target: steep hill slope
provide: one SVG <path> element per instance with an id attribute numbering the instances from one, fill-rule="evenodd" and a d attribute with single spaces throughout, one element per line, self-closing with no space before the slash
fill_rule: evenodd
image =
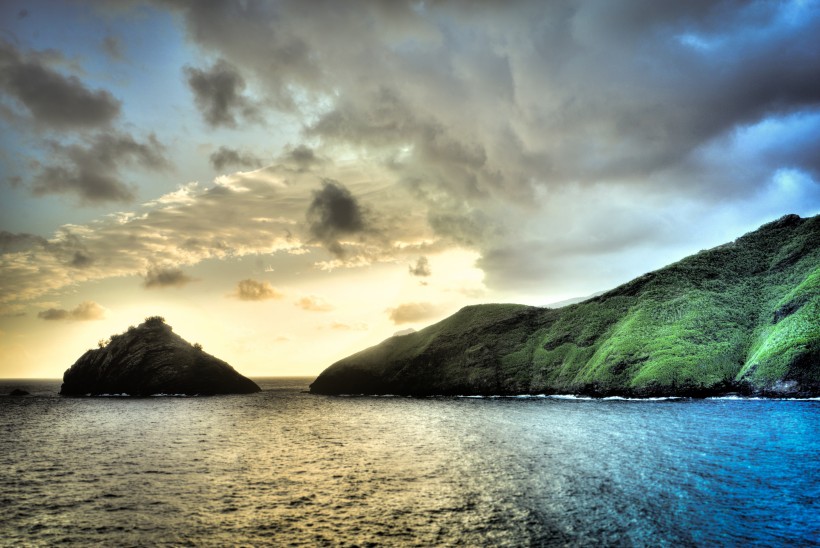
<path id="1" fill-rule="evenodd" d="M 173 332 L 172 328 L 159 317 L 150 317 L 142 324 L 121 334 L 112 336 L 109 342 L 97 349 L 87 351 L 65 372 L 60 395 L 75 395 L 126 394 L 136 396 L 146 396 L 154 394 L 221 394 L 258 392 L 260 388 L 254 382 L 238 373 L 227 363 L 205 352 L 197 345 L 192 345 Z"/>
<path id="2" fill-rule="evenodd" d="M 443 321 L 412 334 L 392 338 L 331 365 L 311 384 L 312 393 L 331 394 L 353 393 L 422 395 L 464 394 L 578 393 L 604 396 L 708 395 L 732 392 L 778 396 L 820 395 L 820 216 L 804 219 L 790 214 L 732 242 L 686 258 L 584 302 L 555 310 L 516 305 L 484 305 L 467 307 Z"/>

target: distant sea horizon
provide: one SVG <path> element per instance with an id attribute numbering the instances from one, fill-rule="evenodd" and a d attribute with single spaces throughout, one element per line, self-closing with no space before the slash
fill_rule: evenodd
<path id="1" fill-rule="evenodd" d="M 520 394 L 495 394 L 477 395 L 473 394 L 453 395 L 441 395 L 433 394 L 426 396 L 413 396 L 386 394 L 380 395 L 356 394 L 342 394 L 334 397 L 374 397 L 383 398 L 387 397 L 429 399 L 434 398 L 519 399 L 538 398 L 612 401 L 614 400 L 644 402 L 671 400 L 718 400 L 722 399 L 733 400 L 820 401 L 820 397 L 790 397 L 748 396 L 732 393 L 715 396 L 663 396 L 641 397 L 605 396 L 591 396 L 583 394 L 567 393 L 524 393 Z M 4 390 L 4 383 L 13 383 L 15 388 L 26 388 L 20 383 L 33 382 L 51 382 L 62 383 L 62 378 L 39 377 L 23 378 L 0 378 L 0 397 L 8 394 L 9 390 Z M 265 376 L 251 376 L 247 377 L 257 382 L 274 380 L 314 381 L 318 375 L 267 375 Z M 181 395 L 162 394 L 157 396 L 184 396 Z M 309 381 L 304 392 L 309 392 Z M 198 395 L 183 395 L 187 397 L 198 397 Z M 213 397 L 209 394 L 203 394 L 202 397 Z"/>

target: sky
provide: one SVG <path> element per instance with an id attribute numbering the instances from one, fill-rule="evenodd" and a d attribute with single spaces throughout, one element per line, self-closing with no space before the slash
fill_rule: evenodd
<path id="1" fill-rule="evenodd" d="M 720 245 L 785 214 L 820 214 L 820 1 L 624 1 L 485 2 L 187 1 L 5 1 L 0 3 L 0 378 L 58 378 L 87 349 L 151 315 L 162 315 L 177 333 L 250 376 L 313 375 L 347 355 L 405 330 L 422 328 L 472 303 L 507 302 L 544 305 L 609 289 L 700 250 Z"/>

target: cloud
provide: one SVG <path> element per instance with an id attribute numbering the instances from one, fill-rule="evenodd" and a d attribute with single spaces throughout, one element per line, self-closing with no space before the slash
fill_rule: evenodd
<path id="1" fill-rule="evenodd" d="M 184 0 L 173 4 L 183 15 L 188 35 L 207 50 L 220 51 L 227 60 L 236 65 L 251 65 L 258 77 L 261 71 L 267 80 L 275 104 L 284 109 L 294 109 L 298 101 L 295 95 L 299 92 L 290 85 L 293 74 L 298 74 L 299 84 L 315 81 L 321 74 L 306 40 L 287 28 L 297 23 L 296 17 L 290 18 L 292 6 L 284 6 L 262 3 L 205 3 L 194 0 Z M 316 15 L 303 12 L 299 15 L 299 20 Z"/>
<path id="2" fill-rule="evenodd" d="M 187 275 L 180 268 L 166 267 L 152 267 L 146 272 L 143 282 L 143 286 L 147 289 L 171 287 L 175 287 L 180 288 L 194 281 L 194 279 Z"/>
<path id="3" fill-rule="evenodd" d="M 194 94 L 195 102 L 206 122 L 213 127 L 222 126 L 233 128 L 237 126 L 237 117 L 241 117 L 248 121 L 260 121 L 258 109 L 251 100 L 242 94 L 246 86 L 244 79 L 235 67 L 223 59 L 219 59 L 209 70 L 203 70 L 192 67 L 186 67 L 184 71 L 187 78 L 187 82 Z"/>
<path id="4" fill-rule="evenodd" d="M 314 149 L 302 144 L 290 150 L 284 159 L 291 161 L 297 165 L 299 170 L 309 170 L 312 166 L 323 163 L 316 155 Z"/>
<path id="5" fill-rule="evenodd" d="M 75 269 L 88 269 L 95 261 L 95 256 L 89 250 L 83 238 L 73 232 L 71 228 L 67 227 L 62 227 L 58 232 L 58 237 L 53 240 L 44 240 L 41 245 L 44 250 L 63 265 Z"/>
<path id="6" fill-rule="evenodd" d="M 60 309 L 56 309 L 52 308 L 38 313 L 38 318 L 46 320 L 66 320 L 70 318 L 70 313 L 68 310 Z"/>
<path id="7" fill-rule="evenodd" d="M 367 323 L 362 322 L 348 323 L 335 321 L 330 323 L 328 327 L 333 330 L 342 331 L 366 331 L 370 328 Z"/>
<path id="8" fill-rule="evenodd" d="M 311 175 L 297 175 L 287 172 L 296 184 L 288 186 L 281 182 L 280 175 L 271 171 L 220 177 L 218 183 L 210 187 L 200 187 L 194 182 L 131 210 L 109 214 L 82 225 L 66 225 L 47 238 L 28 234 L 0 233 L 0 244 L 5 250 L 0 256 L 0 308 L 18 306 L 12 303 L 24 302 L 63 288 L 106 278 L 152 274 L 149 281 L 157 277 L 158 265 L 175 265 L 172 269 L 179 269 L 207 259 L 222 260 L 234 257 L 297 253 L 306 269 L 314 259 L 305 243 L 308 236 L 299 232 L 296 223 L 304 218 L 304 212 L 311 199 Z"/>
<path id="9" fill-rule="evenodd" d="M 424 256 L 419 257 L 415 264 L 409 266 L 409 272 L 412 276 L 423 277 L 427 277 L 431 276 L 432 272 L 430 268 L 428 259 Z"/>
<path id="10" fill-rule="evenodd" d="M 92 256 L 85 252 L 81 250 L 76 250 L 69 264 L 73 267 L 78 268 L 85 268 L 93 264 L 94 260 Z"/>
<path id="11" fill-rule="evenodd" d="M 338 241 L 339 237 L 352 235 L 363 231 L 365 227 L 362 210 L 357 200 L 346 187 L 337 181 L 326 179 L 322 181 L 322 189 L 313 192 L 313 199 L 307 211 L 307 218 L 310 224 L 310 232 L 315 238 L 324 243 L 328 250 L 338 257 L 342 257 L 346 254 L 344 249 Z"/>
<path id="12" fill-rule="evenodd" d="M 330 9 L 307 14 L 301 1 L 283 1 L 274 7 L 250 3 L 177 3 L 191 41 L 254 78 L 255 89 L 281 110 L 307 121 L 304 133 L 315 150 L 330 158 L 336 150 L 362 161 L 380 161 L 391 170 L 383 184 L 394 184 L 413 192 L 408 207 L 426 214 L 437 237 L 485 254 L 493 287 L 513 286 L 518 276 L 513 265 L 522 264 L 534 241 L 553 248 L 568 230 L 575 241 L 604 240 L 593 212 L 582 207 L 602 191 L 613 204 L 661 230 L 631 234 L 628 246 L 665 246 L 656 235 L 685 232 L 692 219 L 683 215 L 659 220 L 657 203 L 679 203 L 695 218 L 707 215 L 726 226 L 718 211 L 760 209 L 753 222 L 795 209 L 817 210 L 820 204 L 800 202 L 796 196 L 763 215 L 763 199 L 781 169 L 795 169 L 817 183 L 818 134 L 781 146 L 757 132 L 765 146 L 752 155 L 730 144 L 742 134 L 774 120 L 793 134 L 820 104 L 820 58 L 815 54 L 820 28 L 820 13 L 814 3 L 733 2 L 639 2 L 626 6 L 597 1 L 580 3 L 569 0 L 552 2 L 525 1 L 507 5 L 399 2 L 358 4 L 355 9 Z M 341 257 L 345 252 L 338 236 L 326 236 L 320 223 L 314 237 Z M 497 250 L 522 243 L 521 257 L 504 265 Z M 559 271 L 562 256 L 542 259 Z M 356 185 L 356 196 L 380 206 Z"/>
<path id="13" fill-rule="evenodd" d="M 262 166 L 261 160 L 252 154 L 222 146 L 210 155 L 210 161 L 215 170 L 221 170 L 225 167 L 230 166 L 235 166 L 254 169 Z"/>
<path id="14" fill-rule="evenodd" d="M 303 297 L 296 301 L 295 305 L 304 310 L 314 312 L 328 312 L 333 310 L 334 308 L 331 304 L 327 303 L 322 297 L 312 295 Z"/>
<path id="15" fill-rule="evenodd" d="M 260 301 L 274 299 L 280 299 L 284 297 L 282 293 L 273 288 L 269 282 L 265 281 L 258 281 L 251 279 L 245 279 L 238 283 L 237 291 L 235 295 L 238 299 L 246 301 Z"/>
<path id="16" fill-rule="evenodd" d="M 76 76 L 66 76 L 48 66 L 46 62 L 47 56 L 22 52 L 7 42 L 0 40 L 0 90 L 12 97 L 29 112 L 34 121 L 45 126 L 61 129 L 90 128 L 107 126 L 119 116 L 122 104 L 107 90 L 91 90 Z"/>
<path id="17" fill-rule="evenodd" d="M 47 240 L 39 236 L 27 233 L 13 233 L 3 230 L 0 233 L 0 252 L 4 253 L 11 252 L 16 252 L 25 250 L 35 246 L 42 246 L 47 244 Z"/>
<path id="18" fill-rule="evenodd" d="M 135 198 L 134 188 L 120 178 L 120 171 L 123 167 L 135 165 L 150 170 L 166 170 L 170 164 L 165 155 L 165 148 L 152 133 L 145 142 L 138 141 L 128 134 L 112 131 L 100 133 L 82 143 L 65 144 L 54 141 L 50 142 L 51 153 L 48 164 L 42 165 L 32 178 L 31 187 L 35 195 L 60 194 L 72 194 L 77 196 L 82 204 L 94 204 L 106 202 L 128 202 Z"/>
<path id="19" fill-rule="evenodd" d="M 327 167 L 329 163 L 328 159 L 317 154 L 314 149 L 304 144 L 301 144 L 295 147 L 288 146 L 285 151 L 278 160 L 281 166 L 292 170 L 298 172 L 318 171 L 318 168 Z"/>
<path id="20" fill-rule="evenodd" d="M 106 309 L 92 301 L 84 301 L 75 308 L 71 310 L 52 308 L 38 313 L 38 318 L 51 321 L 65 320 L 72 321 L 83 321 L 100 320 L 104 318 L 106 314 Z"/>
<path id="21" fill-rule="evenodd" d="M 387 309 L 388 316 L 393 323 L 397 325 L 407 323 L 413 323 L 431 319 L 436 317 L 441 314 L 439 307 L 431 303 L 423 302 L 412 302 L 410 303 L 404 303 L 392 308 Z"/>
<path id="22" fill-rule="evenodd" d="M 47 238 L 7 236 L 8 250 L 0 255 L 0 312 L 50 293 L 92 281 L 116 277 L 143 276 L 163 264 L 180 270 L 205 261 L 224 261 L 248 256 L 267 257 L 260 269 L 268 264 L 284 275 L 315 269 L 347 268 L 415 259 L 422 253 L 440 251 L 435 245 L 423 211 L 408 210 L 409 195 L 402 190 L 389 187 L 370 192 L 368 197 L 379 204 L 378 231 L 356 234 L 357 242 L 344 241 L 348 254 L 345 261 L 331 261 L 304 221 L 305 212 L 313 201 L 316 175 L 311 172 L 295 172 L 288 166 L 270 166 L 260 170 L 219 176 L 211 187 L 190 183 L 133 209 L 104 215 L 84 224 L 63 226 Z M 341 171 L 330 162 L 322 169 L 331 177 L 382 180 L 384 170 Z"/>
<path id="23" fill-rule="evenodd" d="M 124 57 L 122 49 L 122 41 L 117 37 L 109 35 L 104 38 L 101 45 L 104 52 L 112 59 L 118 61 L 124 60 Z"/>
<path id="24" fill-rule="evenodd" d="M 453 244 L 476 249 L 485 249 L 500 242 L 508 242 L 511 235 L 509 224 L 516 224 L 521 221 L 509 215 L 509 211 L 500 210 L 500 214 L 491 214 L 479 209 L 455 206 L 450 208 L 438 207 L 428 209 L 427 220 L 429 225 L 438 236 L 447 240 Z M 527 218 L 522 215 L 522 220 Z M 521 229 L 520 225 L 515 228 Z"/>
<path id="25" fill-rule="evenodd" d="M 9 180 L 13 185 L 26 184 L 36 197 L 51 194 L 67 194 L 77 196 L 81 205 L 132 201 L 135 197 L 135 187 L 122 179 L 121 173 L 124 168 L 138 167 L 151 170 L 162 170 L 170 166 L 163 146 L 153 134 L 141 141 L 114 126 L 121 113 L 121 102 L 108 91 L 91 89 L 75 76 L 62 73 L 64 66 L 76 71 L 83 70 L 54 50 L 24 51 L 0 39 L 0 94 L 4 100 L 0 101 L 0 111 L 6 120 L 31 135 L 26 148 L 31 155 L 26 172 L 10 175 Z M 110 36 L 102 42 L 107 49 L 115 48 L 118 42 Z"/>
<path id="26" fill-rule="evenodd" d="M 312 264 L 328 269 L 391 261 L 400 265 L 454 246 L 476 251 L 490 289 L 548 291 L 563 279 L 600 281 L 622 275 L 628 249 L 641 250 L 630 267 L 639 270 L 683 241 L 716 243 L 793 209 L 804 215 L 818 211 L 818 130 L 817 119 L 820 17 L 814 3 L 718 2 L 637 3 L 616 8 L 599 1 L 516 2 L 514 6 L 428 2 L 369 2 L 320 10 L 307 9 L 304 2 L 201 2 L 182 0 L 162 5 L 177 12 L 190 44 L 205 59 L 222 60 L 185 71 L 204 117 L 214 126 L 236 126 L 276 112 L 285 141 L 306 144 L 286 149 L 274 165 L 252 173 L 220 176 L 211 188 L 186 185 L 148 205 L 69 229 L 85 247 L 77 247 L 63 233 L 48 237 L 49 244 L 20 238 L 0 259 L 0 301 L 6 302 L 106 277 L 143 273 L 153 264 L 187 265 L 257 254 L 308 252 L 299 268 Z M 135 194 L 120 165 L 141 167 L 134 155 L 121 157 L 107 173 L 106 192 L 82 191 L 81 168 L 97 155 L 92 138 L 86 132 L 50 152 L 46 167 L 63 167 L 69 194 L 122 201 Z M 32 63 L 68 82 L 73 69 L 67 60 L 5 46 L 2 67 Z M 251 157 L 237 141 L 224 148 L 237 154 L 221 167 L 251 168 Z M 2 80 L 3 101 L 34 120 L 36 116 Z M 354 223 L 336 222 L 334 204 L 347 205 Z M 80 164 L 67 156 L 72 145 L 87 151 L 89 160 Z M 114 117 L 98 117 L 97 127 L 109 132 Z M 288 121 L 302 122 L 303 132 L 287 134 Z M 80 80 L 88 96 L 105 93 Z M 311 192 L 323 178 L 336 186 Z"/>

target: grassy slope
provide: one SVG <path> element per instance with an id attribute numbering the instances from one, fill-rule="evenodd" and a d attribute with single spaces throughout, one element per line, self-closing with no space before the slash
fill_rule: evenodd
<path id="1" fill-rule="evenodd" d="M 618 394 L 643 396 L 665 394 L 708 394 L 732 391 L 771 394 L 820 394 L 820 217 L 802 219 L 790 215 L 724 246 L 701 252 L 585 302 L 555 310 L 515 305 L 485 305 L 468 307 L 441 322 L 411 335 L 396 337 L 335 363 L 312 384 L 312 391 L 326 393 L 461 394 L 559 393 Z"/>

